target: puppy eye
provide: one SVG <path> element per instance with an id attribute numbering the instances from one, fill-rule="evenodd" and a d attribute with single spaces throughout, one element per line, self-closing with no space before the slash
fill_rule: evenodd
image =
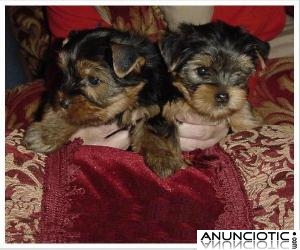
<path id="1" fill-rule="evenodd" d="M 209 75 L 209 69 L 205 67 L 201 67 L 197 68 L 197 74 L 200 76 L 205 76 Z"/>
<path id="2" fill-rule="evenodd" d="M 88 81 L 90 84 L 95 86 L 101 83 L 101 82 L 98 78 L 94 77 L 88 77 Z"/>

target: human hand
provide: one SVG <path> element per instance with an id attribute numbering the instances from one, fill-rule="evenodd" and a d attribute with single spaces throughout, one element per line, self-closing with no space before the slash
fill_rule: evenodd
<path id="1" fill-rule="evenodd" d="M 101 125 L 97 127 L 88 127 L 79 129 L 76 133 L 72 135 L 71 139 L 74 139 L 79 137 L 83 139 L 84 145 L 92 145 L 105 146 L 122 149 L 126 150 L 129 146 L 130 144 L 129 135 L 129 131 L 127 130 L 120 130 L 116 122 L 109 125 Z"/>
<path id="2" fill-rule="evenodd" d="M 198 148 L 205 149 L 210 147 L 217 143 L 228 134 L 229 129 L 228 124 L 225 120 L 219 123 L 214 123 L 206 121 L 200 116 L 195 113 L 187 113 L 183 114 L 177 114 L 176 119 L 182 123 L 179 126 L 179 133 L 181 149 L 184 151 L 190 151 L 194 150 Z"/>

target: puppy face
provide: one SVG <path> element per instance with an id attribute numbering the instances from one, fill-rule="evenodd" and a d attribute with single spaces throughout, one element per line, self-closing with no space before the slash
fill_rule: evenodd
<path id="1" fill-rule="evenodd" d="M 188 103 L 202 115 L 206 116 L 216 120 L 226 118 L 242 108 L 247 99 L 247 81 L 252 72 L 255 70 L 255 65 L 258 58 L 257 52 L 263 57 L 267 56 L 269 49 L 268 44 L 261 41 L 240 29 L 220 22 L 197 26 L 191 25 L 182 25 L 179 33 L 172 33 L 167 36 L 160 45 L 162 54 L 170 70 L 173 74 L 175 79 L 174 84 L 183 94 Z"/>
<path id="2" fill-rule="evenodd" d="M 63 47 L 59 54 L 59 65 L 63 73 L 64 79 L 61 85 L 60 92 L 60 103 L 66 109 L 72 102 L 74 96 L 79 95 L 83 96 L 88 101 L 101 108 L 106 108 L 115 102 L 116 96 L 125 97 L 124 93 L 130 91 L 132 87 L 141 84 L 141 80 L 133 76 L 128 75 L 139 71 L 144 62 L 144 58 L 136 53 L 129 45 L 123 44 L 118 44 L 114 43 L 113 30 L 98 29 L 89 31 L 73 32 L 65 42 Z"/>

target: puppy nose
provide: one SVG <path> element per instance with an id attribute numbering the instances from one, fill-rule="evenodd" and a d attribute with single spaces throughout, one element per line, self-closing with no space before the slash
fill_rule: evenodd
<path id="1" fill-rule="evenodd" d="M 62 107 L 65 109 L 67 109 L 70 104 L 70 100 L 68 99 L 64 99 L 60 101 L 61 108 Z"/>
<path id="2" fill-rule="evenodd" d="M 224 92 L 220 92 L 215 95 L 215 99 L 218 104 L 224 104 L 228 103 L 229 99 L 229 97 L 228 93 Z"/>

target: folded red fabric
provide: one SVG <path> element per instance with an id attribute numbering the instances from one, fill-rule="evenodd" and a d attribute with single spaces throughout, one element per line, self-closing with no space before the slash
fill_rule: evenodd
<path id="1" fill-rule="evenodd" d="M 107 147 L 87 146 L 82 146 L 80 140 L 76 140 L 48 157 L 46 165 L 45 183 L 39 241 L 46 243 L 54 242 L 71 243 L 196 243 L 196 229 L 252 229 L 252 215 L 243 189 L 234 165 L 227 154 L 220 147 L 216 146 L 205 151 L 197 150 L 184 155 L 193 163 L 193 167 L 178 171 L 175 175 L 165 179 L 158 177 L 145 165 L 141 156 L 135 153 Z"/>
<path id="2" fill-rule="evenodd" d="M 111 27 L 111 24 L 109 24 L 104 20 L 103 20 L 94 7 L 90 6 L 49 6 L 46 8 L 47 12 L 47 17 L 49 25 L 53 40 L 60 38 L 64 38 L 68 36 L 69 32 L 73 30 L 92 29 L 98 27 Z"/>
<path id="3" fill-rule="evenodd" d="M 283 6 L 215 6 L 214 9 L 212 20 L 221 20 L 229 24 L 242 27 L 250 33 L 264 41 L 268 41 L 276 37 L 283 30 L 285 23 L 285 10 Z"/>

